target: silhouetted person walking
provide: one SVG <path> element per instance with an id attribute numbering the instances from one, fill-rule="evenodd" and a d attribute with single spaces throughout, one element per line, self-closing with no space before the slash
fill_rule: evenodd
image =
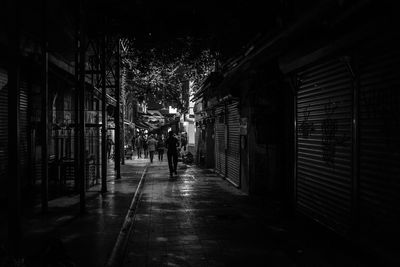
<path id="1" fill-rule="evenodd" d="M 173 132 L 171 131 L 170 130 L 169 135 L 166 141 L 166 146 L 168 150 L 167 153 L 168 162 L 169 166 L 170 176 L 174 175 L 173 174 L 173 173 L 177 174 L 177 170 L 178 154 L 177 148 L 179 144 L 178 139 L 175 137 Z"/>
<path id="2" fill-rule="evenodd" d="M 153 163 L 153 160 L 154 154 L 156 150 L 157 141 L 153 138 L 153 135 L 150 135 L 148 141 L 148 148 L 150 156 L 150 162 Z"/>
<path id="3" fill-rule="evenodd" d="M 181 146 L 183 147 L 184 151 L 186 151 L 187 141 L 187 136 L 186 132 L 184 132 L 181 137 Z"/>
<path id="4" fill-rule="evenodd" d="M 114 145 L 114 142 L 112 141 L 111 136 L 108 136 L 107 139 L 107 158 L 110 159 L 111 157 L 112 146 Z"/>
<path id="5" fill-rule="evenodd" d="M 142 140 L 142 145 L 144 153 L 144 158 L 148 158 L 148 137 L 146 136 L 144 136 Z"/>
<path id="6" fill-rule="evenodd" d="M 138 160 L 140 158 L 142 158 L 142 149 L 143 147 L 142 136 L 140 135 L 136 138 L 135 143 L 135 144 L 137 152 L 137 156 Z"/>
<path id="7" fill-rule="evenodd" d="M 158 157 L 159 161 L 163 161 L 164 150 L 165 148 L 164 139 L 162 135 L 160 135 L 158 139 L 157 148 L 158 153 Z"/>

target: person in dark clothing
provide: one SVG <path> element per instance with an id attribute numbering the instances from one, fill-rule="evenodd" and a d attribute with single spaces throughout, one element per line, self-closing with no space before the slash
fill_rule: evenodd
<path id="1" fill-rule="evenodd" d="M 164 139 L 162 135 L 160 135 L 158 139 L 157 145 L 158 157 L 159 161 L 163 161 L 164 150 L 165 148 Z"/>
<path id="2" fill-rule="evenodd" d="M 111 136 L 108 136 L 107 139 L 107 158 L 110 159 L 111 157 L 111 153 L 112 147 L 114 144 L 114 143 L 111 138 Z"/>
<path id="3" fill-rule="evenodd" d="M 136 138 L 135 143 L 135 144 L 137 152 L 137 156 L 138 160 L 140 158 L 142 158 L 142 136 L 140 135 Z"/>
<path id="4" fill-rule="evenodd" d="M 148 137 L 146 136 L 144 136 L 142 140 L 142 145 L 144 153 L 144 158 L 148 158 Z"/>
<path id="5" fill-rule="evenodd" d="M 157 141 L 158 140 L 154 139 L 153 135 L 150 135 L 148 139 L 148 149 L 150 158 L 150 162 L 153 163 L 153 160 L 154 154 L 156 150 Z"/>
<path id="6" fill-rule="evenodd" d="M 178 153 L 177 148 L 179 145 L 178 139 L 175 137 L 173 132 L 171 131 L 170 130 L 168 138 L 166 140 L 167 155 L 169 167 L 170 175 L 171 176 L 172 176 L 174 172 L 176 176 L 177 175 L 177 171 Z"/>
<path id="7" fill-rule="evenodd" d="M 136 150 L 135 149 L 135 141 L 136 137 L 134 135 L 131 140 L 132 151 Z"/>
<path id="8" fill-rule="evenodd" d="M 184 151 L 186 151 L 187 141 L 187 137 L 186 133 L 183 133 L 181 137 L 181 146 L 183 147 Z"/>

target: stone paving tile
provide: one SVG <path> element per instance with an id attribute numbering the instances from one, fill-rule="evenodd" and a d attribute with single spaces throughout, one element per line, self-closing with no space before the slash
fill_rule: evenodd
<path id="1" fill-rule="evenodd" d="M 113 181 L 113 172 L 112 167 L 108 168 L 108 192 L 105 194 L 100 194 L 100 186 L 98 185 L 90 188 L 86 194 L 86 203 L 87 213 L 83 214 L 79 214 L 79 195 L 68 196 L 62 197 L 49 201 L 49 212 L 46 214 L 40 214 L 40 206 L 33 208 L 28 214 L 24 215 L 24 226 L 23 255 L 25 259 L 26 266 L 41 266 L 42 256 L 47 246 L 54 242 L 61 245 L 65 254 L 78 266 L 104 266 L 106 260 L 114 245 L 121 228 L 124 218 L 128 209 L 142 172 L 145 166 L 145 163 L 132 164 L 132 162 L 126 165 L 121 167 L 122 179 L 119 181 Z"/>
<path id="2" fill-rule="evenodd" d="M 289 235 L 273 203 L 257 203 L 219 177 L 207 170 L 199 169 L 195 167 L 179 168 L 178 175 L 170 179 L 166 162 L 153 164 L 149 169 L 142 192 L 142 196 L 133 227 L 134 231 L 128 244 L 123 266 L 148 266 L 296 266 L 329 266 L 329 257 L 320 257 L 316 261 L 311 252 L 305 256 L 299 253 L 299 247 L 304 247 L 304 242 L 298 242 L 293 235 Z M 147 236 L 147 247 L 143 245 Z M 135 246 L 141 246 L 140 250 Z"/>

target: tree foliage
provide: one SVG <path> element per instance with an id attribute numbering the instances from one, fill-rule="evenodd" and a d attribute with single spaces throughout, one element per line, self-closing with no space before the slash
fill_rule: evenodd
<path id="1" fill-rule="evenodd" d="M 193 84 L 193 89 L 196 90 L 201 85 L 201 81 L 210 73 L 214 71 L 216 56 L 208 49 L 202 49 L 197 43 L 190 39 L 181 40 L 174 43 L 163 44 L 148 46 L 140 45 L 129 39 L 122 40 L 122 67 L 122 83 L 123 89 L 127 92 L 132 92 L 139 101 L 152 99 L 161 104 L 172 105 L 182 109 L 182 103 L 181 99 L 182 91 L 182 82 L 190 80 Z"/>

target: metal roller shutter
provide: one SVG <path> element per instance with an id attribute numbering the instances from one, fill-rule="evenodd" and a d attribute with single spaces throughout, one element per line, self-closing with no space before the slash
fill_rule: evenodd
<path id="1" fill-rule="evenodd" d="M 216 162 L 215 166 L 215 170 L 222 175 L 225 176 L 226 174 L 225 169 L 226 171 L 225 156 L 225 121 L 224 117 L 225 117 L 224 107 L 218 107 L 216 110 L 216 116 L 217 116 L 215 124 L 215 156 Z"/>
<path id="2" fill-rule="evenodd" d="M 345 233 L 349 230 L 351 215 L 352 171 L 352 94 L 351 77 L 344 64 L 338 60 L 334 60 L 311 67 L 302 72 L 298 73 L 297 112 L 297 157 L 296 184 L 297 210 L 307 215 L 338 232 Z"/>
<path id="3" fill-rule="evenodd" d="M 7 81 L 7 75 L 6 70 L 0 69 L 0 171 L 1 177 L 7 177 L 8 161 L 8 88 L 6 87 Z M 20 141 L 20 159 L 21 175 L 24 186 L 28 181 L 27 177 L 28 163 L 28 126 L 29 128 L 28 119 L 28 87 L 26 82 L 21 81 L 21 87 L 19 99 L 19 106 L 20 104 L 19 113 Z"/>
<path id="4" fill-rule="evenodd" d="M 360 183 L 359 181 L 361 231 L 374 239 L 385 240 L 396 232 L 392 229 L 397 229 L 400 211 L 400 206 L 396 204 L 400 202 L 400 84 L 400 53 L 398 47 L 388 48 L 388 42 L 382 47 L 371 49 L 362 56 L 359 63 L 360 81 L 360 124 Z"/>
<path id="5" fill-rule="evenodd" d="M 19 116 L 20 138 L 20 157 L 21 161 L 20 163 L 22 173 L 21 174 L 22 180 L 24 183 L 28 182 L 27 172 L 28 168 L 28 156 L 29 158 L 28 149 L 28 138 L 29 134 L 28 111 L 28 86 L 26 82 L 21 82 L 20 92 L 19 99 Z"/>
<path id="6" fill-rule="evenodd" d="M 0 175 L 1 179 L 0 181 L 3 185 L 6 175 L 7 168 L 8 162 L 8 105 L 8 91 L 6 87 L 7 81 L 7 75 L 6 70 L 0 68 Z M 2 190 L 1 195 L 6 193 Z M 3 190 L 6 187 L 2 186 Z"/>
<path id="7" fill-rule="evenodd" d="M 227 160 L 227 178 L 235 185 L 239 187 L 240 185 L 240 130 L 239 119 L 240 121 L 238 101 L 227 106 L 227 113 L 228 137 Z"/>

